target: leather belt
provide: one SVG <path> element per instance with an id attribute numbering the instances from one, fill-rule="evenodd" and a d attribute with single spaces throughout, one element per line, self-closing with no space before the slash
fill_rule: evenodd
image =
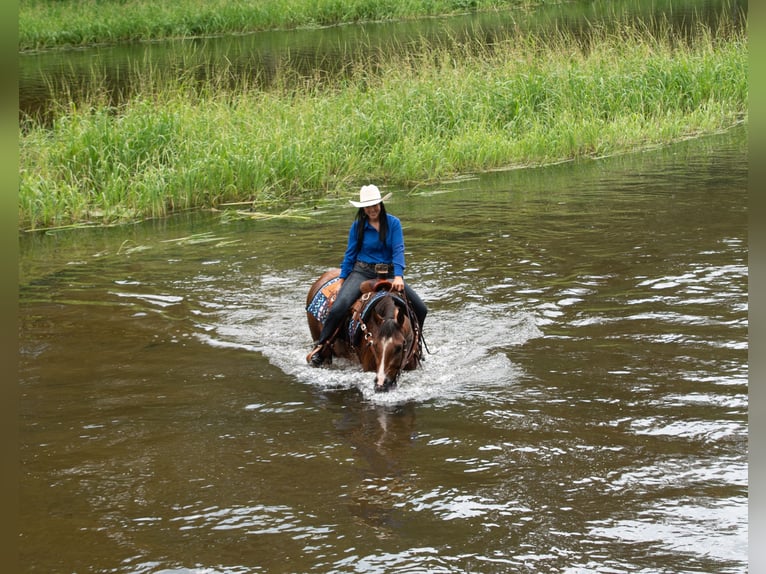
<path id="1" fill-rule="evenodd" d="M 363 269 L 374 271 L 377 275 L 388 275 L 393 268 L 392 264 L 380 263 L 373 264 L 362 261 L 356 261 L 355 265 L 359 265 Z"/>

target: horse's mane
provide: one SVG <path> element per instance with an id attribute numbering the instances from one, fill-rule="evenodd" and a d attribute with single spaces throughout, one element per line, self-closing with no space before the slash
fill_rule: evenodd
<path id="1" fill-rule="evenodd" d="M 379 327 L 379 335 L 385 337 L 389 337 L 401 329 L 400 325 L 395 318 L 395 311 L 398 306 L 391 297 L 383 297 L 381 301 L 381 307 L 386 307 L 380 315 L 383 316 L 383 321 Z M 399 311 L 406 313 L 406 310 L 400 308 Z"/>
<path id="2" fill-rule="evenodd" d="M 384 320 L 380 327 L 379 332 L 380 336 L 385 337 L 389 337 L 391 336 L 400 329 L 398 322 L 395 319 L 389 318 Z"/>

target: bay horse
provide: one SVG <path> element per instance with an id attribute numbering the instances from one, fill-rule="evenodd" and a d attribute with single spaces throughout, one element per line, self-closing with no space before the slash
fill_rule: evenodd
<path id="1" fill-rule="evenodd" d="M 326 363 L 331 361 L 333 355 L 356 360 L 364 371 L 375 372 L 374 387 L 376 392 L 387 391 L 395 387 L 402 371 L 415 369 L 419 365 L 422 355 L 422 340 L 414 311 L 406 300 L 404 293 L 392 292 L 390 281 L 378 278 L 366 281 L 362 286 L 362 294 L 350 308 L 347 316 L 330 342 L 329 349 L 324 349 Z M 307 295 L 306 306 L 308 324 L 313 340 L 318 340 L 325 319 L 339 289 L 338 281 L 340 270 L 336 268 L 326 271 L 312 285 Z"/>

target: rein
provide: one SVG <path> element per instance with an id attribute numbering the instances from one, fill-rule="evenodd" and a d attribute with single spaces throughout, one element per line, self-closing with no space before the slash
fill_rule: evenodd
<path id="1" fill-rule="evenodd" d="M 402 364 L 402 367 L 408 363 L 415 355 L 416 358 L 416 362 L 415 366 L 420 363 L 422 356 L 422 348 L 425 341 L 420 330 L 419 322 L 412 306 L 406 296 L 406 292 L 402 291 L 402 299 L 404 302 L 408 317 L 409 317 L 413 332 L 413 342 Z M 429 352 L 426 344 L 426 350 Z"/>

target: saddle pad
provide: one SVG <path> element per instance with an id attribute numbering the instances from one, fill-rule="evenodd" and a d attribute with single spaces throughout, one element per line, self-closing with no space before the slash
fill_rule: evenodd
<path id="1" fill-rule="evenodd" d="M 317 292 L 305 310 L 315 317 L 320 323 L 324 324 L 330 309 L 334 301 L 340 286 L 338 283 L 340 277 L 336 277 L 326 282 Z"/>

